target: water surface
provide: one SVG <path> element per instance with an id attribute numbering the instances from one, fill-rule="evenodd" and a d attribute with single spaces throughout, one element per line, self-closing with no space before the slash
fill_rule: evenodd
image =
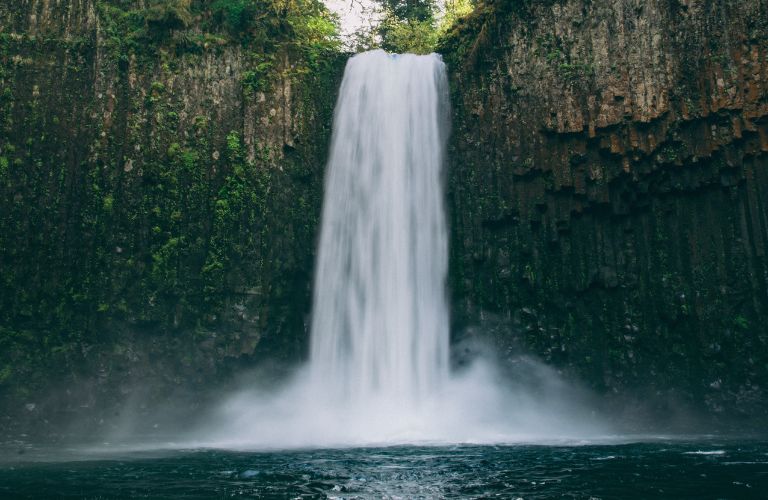
<path id="1" fill-rule="evenodd" d="M 0 465 L 0 498 L 233 498 L 509 498 L 765 498 L 768 491 L 768 441 L 701 440 L 603 445 L 538 446 L 534 445 L 502 446 L 400 447 L 262 452 L 240 452 L 220 450 L 188 450 L 135 452 L 104 455 L 78 455 L 79 460 L 45 457 L 45 451 L 14 457 Z"/>

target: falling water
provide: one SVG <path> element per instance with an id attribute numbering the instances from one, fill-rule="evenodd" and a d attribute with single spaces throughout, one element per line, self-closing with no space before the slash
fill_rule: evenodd
<path id="1" fill-rule="evenodd" d="M 448 378 L 448 311 L 444 289 L 447 269 L 447 235 L 443 197 L 442 173 L 447 130 L 447 87 L 444 64 L 438 55 L 391 55 L 379 50 L 359 55 L 349 60 L 338 100 L 328 168 L 315 286 L 311 344 L 311 376 L 334 391 L 333 397 L 344 403 L 359 404 L 373 398 L 383 398 L 401 405 L 415 406 L 437 392 Z"/>
<path id="2" fill-rule="evenodd" d="M 443 167 L 448 124 L 446 68 L 439 55 L 391 55 L 381 50 L 355 55 L 348 61 L 337 104 L 327 176 L 315 281 L 309 365 L 282 387 L 263 390 L 246 389 L 229 397 L 194 435 L 195 445 L 242 448 L 274 448 L 414 443 L 543 441 L 592 435 L 603 428 L 575 395 L 573 385 L 564 383 L 552 369 L 523 356 L 516 363 L 520 377 L 513 379 L 499 377 L 492 362 L 477 361 L 461 373 L 449 373 L 449 329 L 445 285 L 447 269 L 447 235 L 443 187 Z"/>

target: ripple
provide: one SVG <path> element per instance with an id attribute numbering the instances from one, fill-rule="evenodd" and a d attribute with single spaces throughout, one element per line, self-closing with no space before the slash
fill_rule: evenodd
<path id="1" fill-rule="evenodd" d="M 19 462 L 0 466 L 0 498 L 95 497 L 113 498 L 146 497 L 222 498 L 235 496 L 281 498 L 468 498 L 489 497 L 514 498 L 599 498 L 700 497 L 704 490 L 714 498 L 743 498 L 746 491 L 768 491 L 767 462 L 768 442 L 727 442 L 711 450 L 705 441 L 576 446 L 497 446 L 399 447 L 367 449 L 310 450 L 256 453 L 220 450 L 190 450 L 152 455 L 137 453 L 97 460 Z M 728 456 L 730 461 L 685 459 L 689 456 Z"/>

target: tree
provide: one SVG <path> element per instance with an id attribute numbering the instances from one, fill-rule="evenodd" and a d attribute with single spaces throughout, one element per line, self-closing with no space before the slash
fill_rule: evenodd
<path id="1" fill-rule="evenodd" d="M 384 15 L 377 29 L 378 33 L 381 38 L 381 47 L 388 51 L 402 53 L 406 52 L 422 54 L 432 52 L 437 40 L 435 13 L 435 5 L 433 0 L 381 0 L 384 7 Z"/>
<path id="2" fill-rule="evenodd" d="M 384 7 L 384 15 L 378 27 L 377 32 L 381 39 L 381 47 L 391 52 L 408 52 L 422 54 L 429 53 L 434 50 L 439 38 L 449 31 L 455 22 L 460 18 L 470 13 L 474 8 L 474 0 L 446 0 L 441 11 L 437 7 L 433 0 L 380 0 Z"/>
<path id="3" fill-rule="evenodd" d="M 382 0 L 383 5 L 387 11 L 391 12 L 393 16 L 402 21 L 434 21 L 435 3 L 433 0 Z"/>
<path id="4" fill-rule="evenodd" d="M 166 29 L 180 29 L 188 27 L 192 20 L 192 16 L 190 10 L 190 0 L 153 0 L 147 9 L 145 15 L 145 19 L 150 26 Z"/>

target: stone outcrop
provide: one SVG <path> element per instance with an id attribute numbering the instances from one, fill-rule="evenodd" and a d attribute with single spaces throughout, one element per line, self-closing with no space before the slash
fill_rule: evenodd
<path id="1" fill-rule="evenodd" d="M 442 50 L 450 67 L 453 90 L 454 122 L 449 183 L 452 228 L 451 281 L 456 328 L 487 323 L 502 346 L 518 342 L 549 361 L 569 369 L 603 391 L 622 393 L 644 389 L 648 394 L 704 404 L 713 412 L 765 413 L 768 378 L 768 130 L 768 3 L 762 0 L 744 2 L 725 0 L 596 0 L 532 1 L 487 1 L 443 42 Z"/>
<path id="2" fill-rule="evenodd" d="M 264 356 L 287 362 L 301 358 L 306 344 L 313 257 L 322 192 L 322 178 L 334 101 L 344 62 L 341 54 L 328 54 L 315 63 L 289 44 L 268 54 L 225 31 L 209 31 L 214 24 L 203 11 L 186 30 L 157 27 L 141 36 L 133 34 L 146 26 L 124 2 L 27 0 L 0 5 L 0 259 L 0 386 L 11 411 L 31 402 L 40 416 L 51 408 L 77 411 L 129 399 L 134 390 L 148 390 L 146 405 L 180 387 L 200 388 Z M 46 404 L 47 393 L 57 394 L 57 400 Z"/>

